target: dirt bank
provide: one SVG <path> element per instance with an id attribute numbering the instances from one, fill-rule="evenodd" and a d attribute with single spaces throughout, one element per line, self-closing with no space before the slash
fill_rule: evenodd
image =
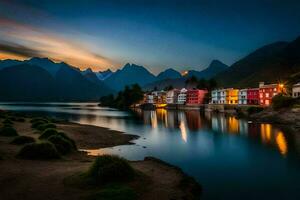
<path id="1" fill-rule="evenodd" d="M 76 152 L 57 160 L 47 160 L 43 161 L 25 160 L 14 158 L 21 146 L 9 144 L 12 139 L 11 137 L 0 137 L 0 154 L 3 160 L 0 160 L 0 192 L 2 200 L 34 200 L 73 199 L 71 200 L 84 199 L 88 195 L 90 191 L 84 189 L 71 187 L 63 183 L 67 177 L 77 173 L 87 171 L 94 159 L 81 152 Z M 199 199 L 200 186 L 192 179 L 187 176 L 179 169 L 153 158 L 147 158 L 143 161 L 130 162 L 134 169 L 142 173 L 146 179 L 137 180 L 131 184 L 133 188 L 138 190 L 138 199 L 159 199 L 163 200 L 176 199 Z M 77 144 L 78 148 L 86 148 L 84 149 L 107 147 L 124 144 L 129 144 L 136 136 L 124 134 L 119 132 L 99 127 L 69 123 L 59 123 L 57 126 L 59 130 L 63 131 L 69 136 L 74 139 Z M 14 122 L 14 128 L 18 131 L 20 135 L 25 135 L 33 137 L 37 139 L 39 135 L 35 130 L 31 129 L 29 119 L 24 122 Z"/>
<path id="2" fill-rule="evenodd" d="M 275 124 L 288 131 L 295 133 L 300 133 L 300 108 L 285 108 L 277 110 L 275 110 L 270 107 L 261 112 L 252 115 L 251 114 L 249 118 L 255 121 L 262 123 L 268 123 Z"/>

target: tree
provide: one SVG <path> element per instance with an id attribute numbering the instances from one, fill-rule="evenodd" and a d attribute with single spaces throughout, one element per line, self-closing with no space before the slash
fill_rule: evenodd
<path id="1" fill-rule="evenodd" d="M 113 96 L 114 95 L 110 95 L 103 97 L 100 99 L 101 105 L 106 106 L 113 107 L 121 109 L 126 109 L 130 107 L 130 106 L 139 102 L 143 99 L 143 92 L 141 88 L 138 84 L 135 84 L 130 87 L 129 86 L 125 86 L 124 90 L 119 92 L 116 97 L 115 99 Z"/>
<path id="2" fill-rule="evenodd" d="M 167 86 L 163 89 L 166 91 L 168 91 L 173 89 L 175 88 L 171 85 Z"/>

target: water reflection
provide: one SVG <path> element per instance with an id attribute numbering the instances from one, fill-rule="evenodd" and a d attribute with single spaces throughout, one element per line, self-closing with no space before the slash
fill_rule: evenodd
<path id="1" fill-rule="evenodd" d="M 286 155 L 288 151 L 288 143 L 286 138 L 283 132 L 279 129 L 274 127 L 270 124 L 260 124 L 249 122 L 243 119 L 238 119 L 233 116 L 227 116 L 223 114 L 218 114 L 206 113 L 202 114 L 198 111 L 170 111 L 163 109 L 159 109 L 155 111 L 136 111 L 139 116 L 143 118 L 144 124 L 148 124 L 155 128 L 159 125 L 169 129 L 179 129 L 183 141 L 187 142 L 189 134 L 197 131 L 203 129 L 211 129 L 215 132 L 226 134 L 239 135 L 254 138 L 261 142 L 262 144 L 276 148 L 279 153 L 283 155 Z"/>
<path id="2" fill-rule="evenodd" d="M 147 156 L 154 156 L 182 168 L 185 172 L 194 177 L 204 186 L 204 199 L 299 199 L 300 162 L 300 135 L 288 133 L 269 124 L 252 123 L 245 120 L 222 114 L 216 114 L 208 112 L 202 113 L 190 110 L 186 111 L 180 111 L 159 109 L 155 111 L 134 110 L 133 112 L 126 112 L 113 109 L 98 107 L 96 103 L 62 103 L 40 104 L 22 104 L 0 103 L 0 109 L 13 110 L 25 112 L 32 114 L 51 116 L 69 120 L 78 123 L 105 127 L 131 134 L 140 135 L 139 139 L 135 141 L 135 145 L 126 145 L 109 148 L 90 150 L 89 155 L 110 154 L 116 154 L 131 160 L 139 160 Z"/>

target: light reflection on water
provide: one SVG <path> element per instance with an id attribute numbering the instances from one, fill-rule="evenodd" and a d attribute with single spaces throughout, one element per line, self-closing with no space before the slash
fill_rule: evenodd
<path id="1" fill-rule="evenodd" d="M 230 116 L 219 114 L 205 113 L 201 114 L 197 111 L 169 111 L 162 109 L 154 111 L 145 111 L 137 110 L 133 112 L 125 112 L 107 108 L 101 108 L 94 103 L 10 104 L 0 104 L 0 108 L 48 115 L 66 119 L 75 122 L 105 127 L 141 136 L 135 141 L 136 145 L 126 145 L 109 148 L 88 150 L 90 154 L 97 155 L 110 153 L 119 155 L 132 160 L 142 159 L 146 156 L 154 156 L 182 168 L 185 172 L 194 177 L 204 186 L 204 199 L 299 199 L 300 183 L 300 135 L 294 134 L 289 134 L 270 124 L 259 124 L 250 122 Z"/>
<path id="2" fill-rule="evenodd" d="M 155 111 L 145 111 L 137 110 L 136 113 L 143 118 L 144 125 L 150 125 L 153 129 L 157 129 L 160 123 L 164 128 L 173 129 L 179 129 L 181 136 L 182 141 L 187 142 L 188 138 L 188 134 L 192 134 L 190 132 L 196 131 L 202 129 L 210 129 L 218 133 L 238 135 L 249 137 L 257 137 L 256 139 L 260 140 L 261 143 L 276 148 L 278 152 L 284 156 L 288 153 L 288 144 L 283 132 L 279 129 L 274 127 L 270 124 L 261 124 L 253 123 L 249 121 L 242 119 L 238 119 L 233 116 L 226 116 L 223 114 L 218 114 L 206 113 L 205 115 L 201 115 L 198 111 L 168 111 L 164 109 L 158 109 Z M 101 155 L 107 153 L 116 153 L 110 150 L 115 149 L 121 150 L 117 147 L 115 148 L 108 148 L 107 151 L 100 149 L 85 150 L 90 155 Z M 83 117 L 80 122 L 86 124 L 92 121 L 87 122 Z"/>

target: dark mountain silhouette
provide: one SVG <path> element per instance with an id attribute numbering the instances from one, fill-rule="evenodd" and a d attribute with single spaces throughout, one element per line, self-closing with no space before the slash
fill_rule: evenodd
<path id="1" fill-rule="evenodd" d="M 227 70 L 219 74 L 215 77 L 218 83 L 223 86 L 228 87 L 257 87 L 258 82 L 262 81 L 267 82 L 277 82 L 286 80 L 290 75 L 295 73 L 300 72 L 300 38 L 298 38 L 291 42 L 278 42 L 267 45 L 260 48 L 255 51 L 244 58 L 235 63 Z"/>
<path id="2" fill-rule="evenodd" d="M 144 90 L 149 91 L 154 90 L 154 88 L 158 88 L 156 89 L 161 90 L 169 86 L 173 86 L 175 88 L 181 88 L 186 87 L 185 81 L 186 79 L 186 77 L 180 77 L 182 78 L 169 79 L 165 79 L 157 81 L 155 81 L 145 85 L 143 88 Z"/>
<path id="3" fill-rule="evenodd" d="M 100 81 L 97 76 L 96 73 L 95 73 L 89 68 L 81 72 L 84 77 L 85 77 L 92 82 L 98 84 L 100 83 Z"/>
<path id="4" fill-rule="evenodd" d="M 70 99 L 82 100 L 87 99 L 97 99 L 101 96 L 106 95 L 112 92 L 112 91 L 103 84 L 98 84 L 91 81 L 87 79 L 79 72 L 75 69 L 66 64 L 62 64 L 55 77 L 56 82 L 58 85 L 59 96 L 63 98 Z"/>
<path id="5" fill-rule="evenodd" d="M 104 80 L 111 76 L 113 73 L 110 69 L 108 69 L 104 71 L 100 71 L 96 73 L 96 77 L 97 76 L 99 80 Z"/>
<path id="6" fill-rule="evenodd" d="M 198 78 L 199 79 L 209 79 L 213 77 L 219 73 L 229 68 L 228 67 L 228 66 L 220 61 L 218 60 L 213 60 L 207 68 L 201 71 L 189 70 L 187 76 L 189 77 L 194 76 Z"/>
<path id="7" fill-rule="evenodd" d="M 1 61 L 0 59 L 0 70 L 5 68 L 8 67 L 16 65 L 22 64 L 22 61 L 9 59 L 5 59 L 7 60 L 3 60 Z"/>
<path id="8" fill-rule="evenodd" d="M 158 76 L 156 78 L 157 82 L 158 81 L 166 79 L 172 79 L 181 78 L 181 74 L 177 71 L 171 68 L 168 69 L 158 74 Z"/>
<path id="9" fill-rule="evenodd" d="M 136 64 L 131 64 L 127 63 L 122 69 L 118 70 L 114 73 L 108 78 L 103 81 L 108 85 L 108 86 L 117 91 L 119 91 L 123 89 L 126 85 L 131 85 L 136 83 L 140 85 L 141 86 L 143 86 L 148 83 L 152 82 L 156 80 L 156 77 L 152 74 L 146 69 L 142 66 L 134 65 Z"/>
<path id="10" fill-rule="evenodd" d="M 221 62 L 217 60 L 213 60 L 207 68 L 201 71 L 191 70 L 188 71 L 188 74 L 182 77 L 181 74 L 179 77 L 171 78 L 172 76 L 169 78 L 166 77 L 165 79 L 158 79 L 155 81 L 151 83 L 147 84 L 143 87 L 145 90 L 153 90 L 153 88 L 163 89 L 169 86 L 173 86 L 175 88 L 189 87 L 192 85 L 187 85 L 185 82 L 187 78 L 194 76 L 198 79 L 209 79 L 213 77 L 217 74 L 224 71 L 224 70 L 228 69 L 228 66 Z"/>
<path id="11" fill-rule="evenodd" d="M 27 61 L 21 62 L 24 64 L 2 68 L 0 72 L 1 77 L 6 77 L 1 79 L 0 91 L 7 95 L 1 95 L 1 100 L 45 101 L 58 100 L 56 101 L 83 100 L 97 100 L 102 96 L 112 93 L 114 92 L 101 81 L 97 79 L 96 74 L 95 76 L 98 82 L 93 82 L 91 78 L 86 77 L 81 74 L 80 70 L 65 63 L 53 63 L 46 59 L 29 59 L 32 60 L 38 60 L 40 65 L 45 64 L 44 66 L 37 66 Z M 15 86 L 13 88 L 13 82 L 16 82 Z M 22 73 L 24 73 L 24 77 L 21 77 Z M 17 81 L 19 77 L 21 81 Z M 48 69 L 45 65 L 49 67 Z"/>
<path id="12" fill-rule="evenodd" d="M 36 66 L 38 66 L 49 72 L 52 76 L 55 76 L 57 72 L 60 68 L 63 63 L 56 63 L 51 60 L 47 58 L 41 58 L 35 57 L 28 60 L 24 61 L 24 63 Z"/>
<path id="13" fill-rule="evenodd" d="M 19 65 L 5 68 L 0 71 L 0 101 L 42 101 L 55 100 L 55 81 L 53 77 L 45 70 L 39 67 L 26 64 Z"/>

